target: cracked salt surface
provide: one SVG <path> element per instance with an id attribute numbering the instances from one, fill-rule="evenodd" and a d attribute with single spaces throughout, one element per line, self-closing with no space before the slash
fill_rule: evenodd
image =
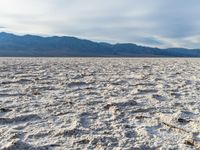
<path id="1" fill-rule="evenodd" d="M 0 149 L 21 149 L 39 149 L 37 150 L 50 149 L 60 150 L 69 149 L 165 149 L 196 149 L 200 148 L 200 103 L 199 99 L 200 87 L 200 59 L 175 58 L 177 59 L 165 58 L 149 59 L 139 58 L 64 58 L 1 58 L 0 65 Z"/>

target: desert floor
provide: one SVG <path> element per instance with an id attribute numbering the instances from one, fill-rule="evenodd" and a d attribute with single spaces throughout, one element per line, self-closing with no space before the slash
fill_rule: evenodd
<path id="1" fill-rule="evenodd" d="M 127 150 L 142 149 L 146 150 L 151 149 L 198 149 L 200 146 L 200 59 L 174 58 L 126 58 L 128 59 L 120 58 L 0 58 L 0 149 L 15 150 L 13 149 L 27 150 L 36 149 L 40 150 L 47 149 L 60 150 L 77 149 L 102 149 Z"/>

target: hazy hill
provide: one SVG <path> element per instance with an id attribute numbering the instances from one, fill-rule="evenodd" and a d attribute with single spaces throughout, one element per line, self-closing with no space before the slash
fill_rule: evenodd
<path id="1" fill-rule="evenodd" d="M 60 57 L 69 56 L 112 56 L 121 57 L 125 56 L 136 57 L 140 56 L 143 57 L 162 56 L 169 57 L 200 57 L 200 50 L 191 50 L 179 48 L 163 49 L 153 48 L 140 46 L 133 44 L 129 43 L 115 44 L 114 45 L 107 43 L 100 43 L 94 42 L 87 40 L 80 39 L 73 37 L 69 37 L 65 36 L 61 37 L 56 36 L 50 37 L 43 37 L 30 35 L 18 36 L 13 34 L 2 32 L 0 35 L 0 56 L 46 56 L 44 57 L 52 56 L 62 56 Z"/>

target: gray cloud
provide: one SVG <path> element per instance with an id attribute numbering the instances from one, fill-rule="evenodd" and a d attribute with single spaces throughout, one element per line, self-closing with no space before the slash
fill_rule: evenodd
<path id="1" fill-rule="evenodd" d="M 175 47 L 173 46 L 195 48 L 199 46 L 200 39 L 198 36 L 200 33 L 200 22 L 198 17 L 200 14 L 200 0 L 192 0 L 188 1 L 184 0 L 155 0 L 151 1 L 147 0 L 128 0 L 124 1 L 116 0 L 110 0 L 106 2 L 101 0 L 47 0 L 43 1 L 39 0 L 5 0 L 7 1 L 0 0 L 0 18 L 2 25 L 7 27 L 5 30 L 22 34 L 28 33 L 30 34 L 53 35 L 64 35 L 77 36 L 83 38 L 87 38 L 92 40 L 112 42 L 112 43 L 119 42 L 130 42 L 138 44 L 143 44 L 148 46 L 169 47 Z"/>
<path id="2" fill-rule="evenodd" d="M 158 23 L 157 34 L 159 34 L 166 37 L 173 38 L 181 38 L 191 36 L 197 34 L 199 34 L 200 31 L 198 30 L 199 26 L 199 22 L 200 8 L 200 2 L 196 0 L 187 1 L 179 0 L 166 0 L 168 1 L 163 1 L 161 2 L 159 7 L 155 10 L 155 14 L 153 14 L 152 19 L 156 21 Z"/>

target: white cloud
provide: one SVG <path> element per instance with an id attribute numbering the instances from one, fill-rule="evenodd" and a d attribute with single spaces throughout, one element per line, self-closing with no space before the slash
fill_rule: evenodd
<path id="1" fill-rule="evenodd" d="M 76 36 L 93 40 L 116 42 L 129 42 L 143 44 L 150 46 L 169 47 L 173 46 L 196 48 L 199 38 L 195 38 L 200 32 L 199 20 L 198 16 L 200 15 L 200 2 L 196 0 L 185 1 L 181 0 L 123 0 L 111 0 L 107 1 L 99 0 L 0 0 L 0 19 L 1 21 L 0 26 L 7 27 L 1 30 L 22 34 L 57 35 L 67 35 Z"/>

